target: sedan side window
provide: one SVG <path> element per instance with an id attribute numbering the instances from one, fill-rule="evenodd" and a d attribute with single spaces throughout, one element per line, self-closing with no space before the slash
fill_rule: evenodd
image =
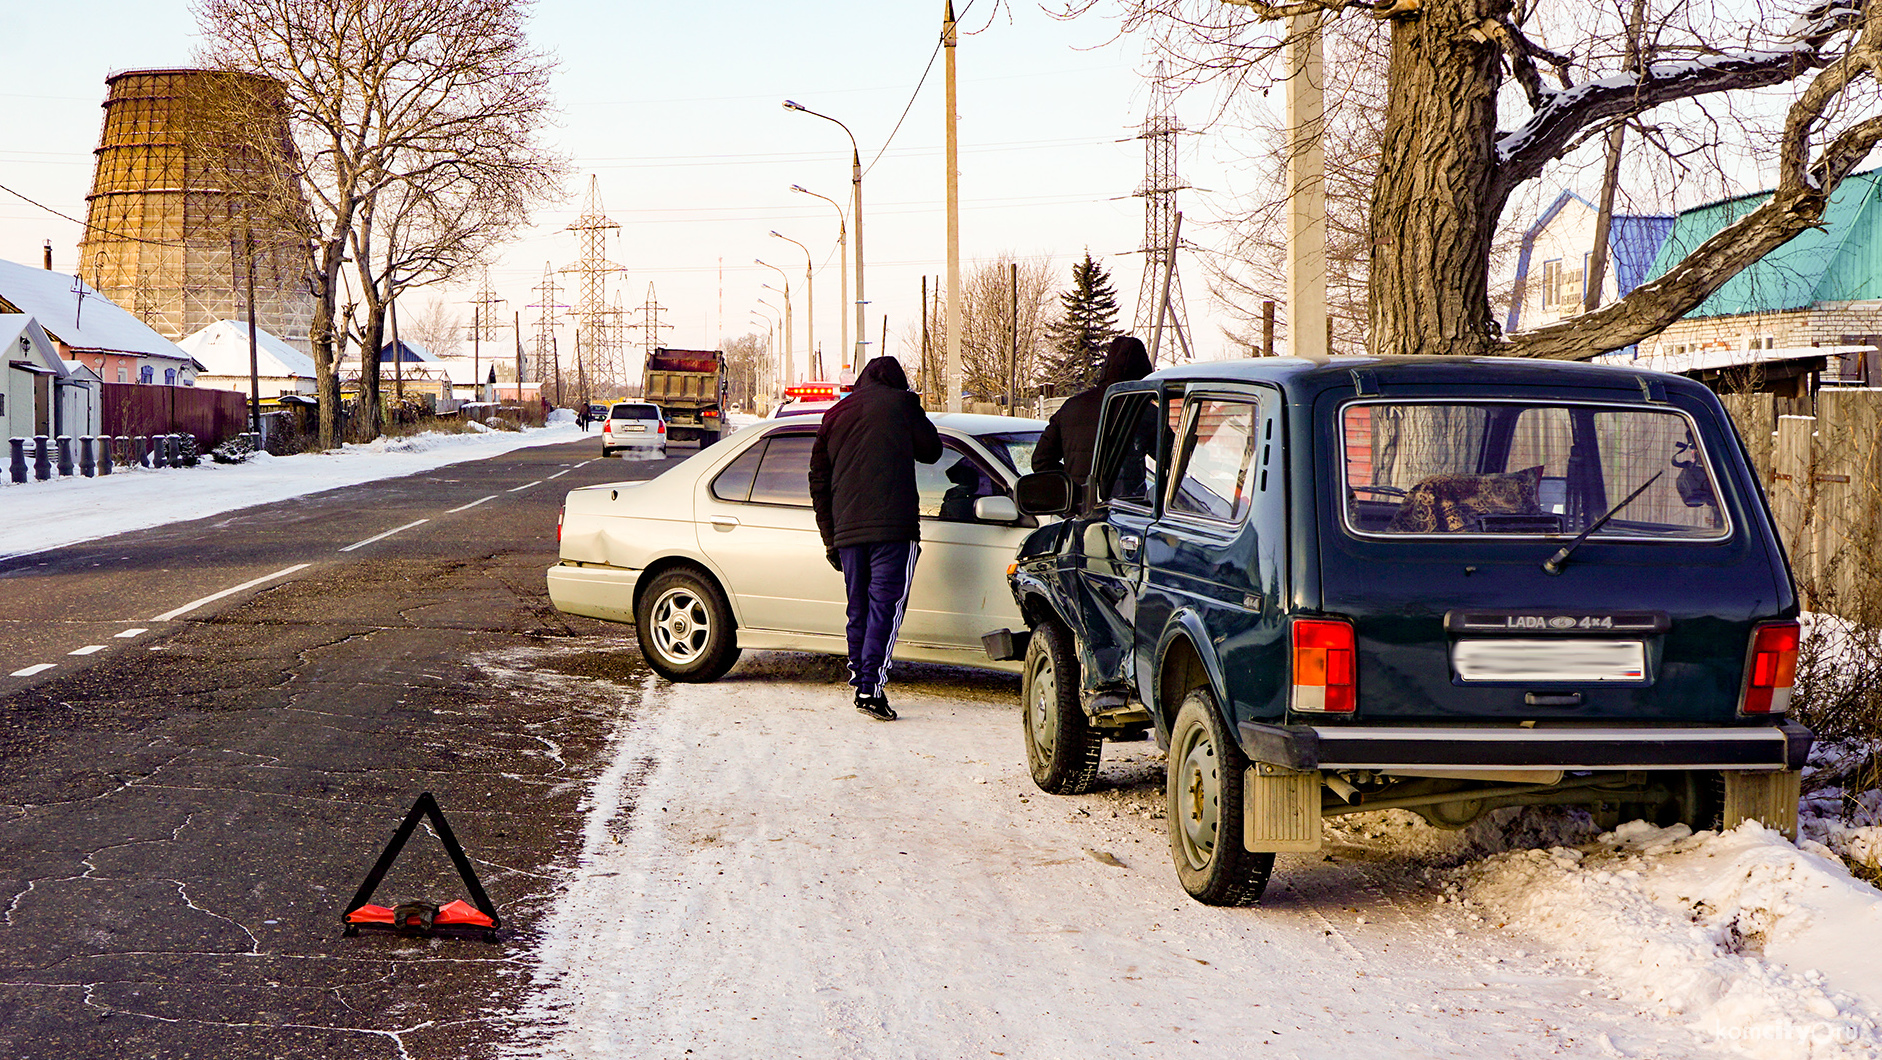
<path id="1" fill-rule="evenodd" d="M 807 507 L 812 505 L 808 481 L 809 461 L 816 436 L 809 434 L 785 434 L 773 437 L 768 444 L 753 481 L 750 496 L 751 502 Z"/>
<path id="2" fill-rule="evenodd" d="M 751 489 L 761 460 L 767 447 L 767 443 L 761 442 L 750 447 L 718 475 L 714 479 L 710 488 L 712 495 L 719 500 L 742 503 L 750 500 Z"/>
<path id="3" fill-rule="evenodd" d="M 954 522 L 974 522 L 974 501 L 983 496 L 1006 496 L 1006 490 L 974 460 L 948 442 L 944 442 L 944 454 L 933 464 L 916 464 L 916 473 L 920 516 Z"/>

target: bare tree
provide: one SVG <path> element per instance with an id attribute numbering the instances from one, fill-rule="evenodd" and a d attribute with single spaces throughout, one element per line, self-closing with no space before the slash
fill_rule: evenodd
<path id="1" fill-rule="evenodd" d="M 1390 46 L 1379 163 L 1369 212 L 1368 321 L 1370 348 L 1379 353 L 1513 354 L 1580 359 L 1650 337 L 1690 310 L 1747 265 L 1821 220 L 1829 196 L 1882 138 L 1882 107 L 1875 85 L 1882 58 L 1882 10 L 1860 0 L 1806 0 L 1786 12 L 1757 2 L 1733 8 L 1700 0 L 1667 0 L 1648 13 L 1649 39 L 1637 42 L 1612 7 L 1546 8 L 1529 0 L 1297 0 L 1120 0 L 1125 31 L 1155 27 L 1168 54 L 1197 79 L 1221 79 L 1230 92 L 1272 80 L 1287 21 L 1300 16 L 1316 27 L 1355 13 L 1390 22 Z M 1775 193 L 1647 284 L 1594 311 L 1515 336 L 1502 336 L 1492 313 L 1490 271 L 1498 224 L 1517 191 L 1620 122 L 1660 137 L 1670 153 L 1728 145 L 1726 128 L 1756 117 L 1761 106 L 1775 110 L 1769 149 L 1744 156 L 1775 171 Z M 1671 112 L 1697 131 L 1697 147 L 1681 147 L 1660 117 Z M 1107 0 L 1075 0 L 1074 15 Z"/>
<path id="2" fill-rule="evenodd" d="M 766 370 L 771 358 L 768 339 L 764 334 L 748 333 L 726 341 L 724 346 L 729 397 L 732 403 L 749 411 L 756 411 L 760 394 L 766 392 L 763 388 L 768 374 Z"/>
<path id="3" fill-rule="evenodd" d="M 437 356 L 451 356 L 457 354 L 464 344 L 466 331 L 465 320 L 440 298 L 433 298 L 417 308 L 409 302 L 404 303 L 398 323 L 401 339 L 421 346 Z"/>
<path id="4" fill-rule="evenodd" d="M 549 118 L 548 78 L 554 62 L 529 48 L 524 34 L 527 0 L 198 0 L 199 61 L 208 66 L 263 75 L 280 87 L 293 137 L 292 161 L 307 201 L 303 219 L 315 312 L 311 339 L 319 382 L 321 447 L 335 444 L 339 395 L 335 369 L 351 324 L 368 352 L 381 346 L 384 304 L 400 289 L 449 276 L 483 257 L 492 245 L 527 220 L 527 206 L 559 180 L 561 163 L 542 148 L 537 137 Z M 351 322 L 354 306 L 341 304 L 342 268 L 351 254 L 362 286 L 363 318 Z M 367 375 L 377 370 L 376 356 L 367 356 Z"/>
<path id="5" fill-rule="evenodd" d="M 961 294 L 961 353 L 963 390 L 974 400 L 997 401 L 1008 395 L 1010 377 L 1016 384 L 1013 400 L 1022 404 L 1036 387 L 1036 378 L 1051 356 L 1047 328 L 1055 318 L 1056 278 L 1049 257 L 1022 259 L 1006 252 L 994 260 L 976 265 L 963 280 Z M 939 374 L 938 362 L 946 344 L 944 313 L 930 307 L 929 340 L 931 370 L 922 373 L 924 385 Z M 1017 361 L 1014 343 L 1014 269 L 1017 264 Z M 920 325 L 911 325 L 914 329 L 906 338 L 911 348 L 921 349 Z"/>

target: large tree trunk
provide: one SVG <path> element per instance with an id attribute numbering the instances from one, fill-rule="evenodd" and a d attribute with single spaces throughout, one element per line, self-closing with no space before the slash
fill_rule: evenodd
<path id="1" fill-rule="evenodd" d="M 1388 101 L 1379 175 L 1371 208 L 1372 246 L 1369 297 L 1370 345 L 1374 354 L 1490 354 L 1496 340 L 1488 299 L 1488 266 L 1500 203 L 1494 189 L 1498 47 L 1471 30 L 1504 6 L 1494 0 L 1426 0 L 1417 16 L 1395 20 L 1392 35 Z"/>

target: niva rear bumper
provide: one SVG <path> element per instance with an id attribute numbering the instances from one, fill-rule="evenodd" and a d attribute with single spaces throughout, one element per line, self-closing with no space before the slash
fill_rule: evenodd
<path id="1" fill-rule="evenodd" d="M 1744 726 L 1568 726 L 1542 727 L 1275 725 L 1245 722 L 1238 727 L 1243 750 L 1252 761 L 1298 770 L 1391 770 L 1476 769 L 1553 771 L 1652 770 L 1801 770 L 1814 738 L 1805 726 L 1786 718 L 1781 723 Z"/>

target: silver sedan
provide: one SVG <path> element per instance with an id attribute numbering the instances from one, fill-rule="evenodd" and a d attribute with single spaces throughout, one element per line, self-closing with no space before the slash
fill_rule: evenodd
<path id="1" fill-rule="evenodd" d="M 551 600 L 563 612 L 635 624 L 644 656 L 655 671 L 674 681 L 711 681 L 726 673 L 744 649 L 846 654 L 844 590 L 841 575 L 827 564 L 811 507 L 807 472 L 818 419 L 805 415 L 751 426 L 646 482 L 600 485 L 571 491 L 564 502 L 559 562 L 546 573 Z M 1023 626 L 1005 579 L 1019 543 L 1036 522 L 1016 511 L 1011 488 L 1045 425 L 1039 420 L 943 413 L 933 417 L 945 450 L 939 462 L 917 466 L 922 551 L 895 653 L 896 659 L 940 662 L 1017 672 L 1018 663 L 989 661 L 979 638 L 988 631 Z"/>

